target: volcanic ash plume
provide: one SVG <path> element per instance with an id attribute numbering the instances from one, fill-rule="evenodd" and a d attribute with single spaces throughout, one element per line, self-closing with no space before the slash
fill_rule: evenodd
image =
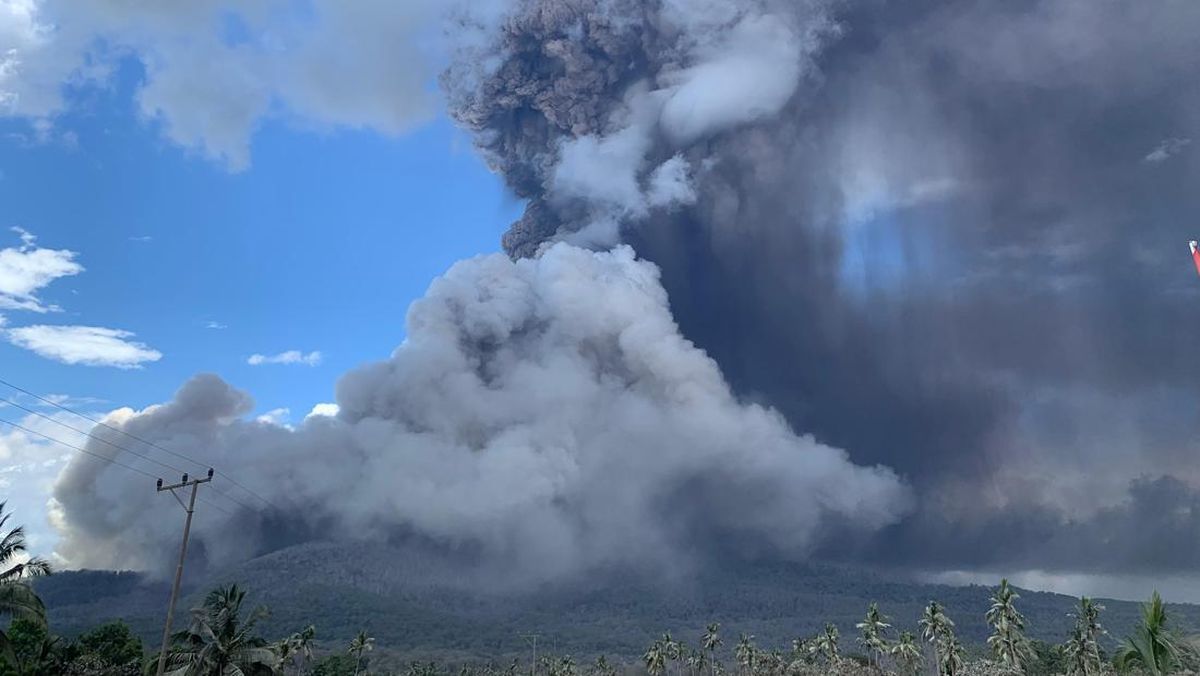
<path id="1" fill-rule="evenodd" d="M 196 544 L 210 562 L 220 563 L 322 532 L 374 539 L 399 534 L 479 554 L 488 564 L 541 580 L 606 566 L 680 563 L 729 536 L 790 557 L 805 554 L 828 524 L 871 531 L 895 522 L 908 508 L 907 489 L 889 469 L 853 465 L 843 452 L 794 433 L 775 411 L 736 400 L 714 362 L 679 334 L 656 269 L 624 246 L 601 254 L 559 243 L 535 259 L 511 260 L 502 255 L 483 256 L 454 265 L 408 312 L 406 340 L 388 360 L 359 368 L 340 379 L 337 416 L 312 416 L 294 429 L 244 418 L 251 400 L 213 375 L 196 376 L 166 405 L 114 414 L 111 421 L 137 436 L 200 459 L 249 484 L 273 502 L 292 510 L 290 518 L 269 509 L 228 517 L 208 508 L 195 529 Z M 163 517 L 161 498 L 130 473 L 81 456 L 64 472 L 55 490 L 64 539 L 59 553 L 74 565 L 165 570 L 163 538 L 177 536 L 178 520 Z M 93 441 L 88 450 L 111 456 L 115 449 Z"/>
<path id="2" fill-rule="evenodd" d="M 837 30 L 822 2 L 675 0 L 648 2 L 638 0 L 550 2 L 522 1 L 482 40 L 466 42 L 443 77 L 453 115 L 476 134 L 478 147 L 519 196 L 531 200 L 524 216 L 504 237 L 504 247 L 514 255 L 532 255 L 543 241 L 555 238 L 604 248 L 620 241 L 620 227 L 697 201 L 693 175 L 712 171 L 703 142 L 722 132 L 776 117 L 816 73 L 812 58 Z"/>
<path id="3" fill-rule="evenodd" d="M 796 428 L 846 450 L 858 464 L 888 464 L 914 483 L 918 513 L 866 547 L 831 553 L 910 566 L 1195 571 L 1200 550 L 1140 546 L 1124 535 L 1155 500 L 1149 487 L 1179 503 L 1170 513 L 1189 514 L 1200 490 L 1195 464 L 1200 361 L 1191 357 L 1200 327 L 1196 282 L 1184 244 L 1194 237 L 1200 167 L 1192 140 L 1200 133 L 1199 4 L 1072 0 L 904 2 L 728 0 L 522 0 L 500 21 L 475 20 L 492 29 L 463 49 L 444 79 L 453 114 L 476 135 L 477 146 L 529 207 L 503 238 L 507 252 L 524 257 L 559 239 L 597 248 L 624 241 L 659 266 L 681 333 L 715 359 L 736 395 L 771 404 Z M 1109 534 L 1104 556 L 1079 545 L 1079 523 L 1094 521 L 1094 532 Z M 1199 516 L 1175 522 L 1163 542 L 1191 541 Z"/>

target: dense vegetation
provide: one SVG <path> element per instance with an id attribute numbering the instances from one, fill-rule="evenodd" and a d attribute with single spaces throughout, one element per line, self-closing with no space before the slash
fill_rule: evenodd
<path id="1" fill-rule="evenodd" d="M 529 658 L 506 661 L 415 661 L 403 666 L 374 660 L 375 639 L 362 630 L 341 650 L 318 656 L 314 625 L 270 642 L 257 631 L 266 609 L 245 607 L 246 593 L 236 585 L 214 589 L 192 613 L 186 627 L 174 635 L 163 665 L 171 676 L 280 676 L 306 674 L 325 676 L 363 676 L 398 672 L 408 676 L 614 676 L 619 673 L 643 673 L 653 676 L 815 676 L 826 674 L 853 676 L 916 676 L 925 672 L 945 676 L 1021 675 L 1036 676 L 1098 676 L 1115 672 L 1157 675 L 1193 671 L 1200 666 L 1200 655 L 1170 623 L 1164 606 L 1157 594 L 1143 608 L 1141 619 L 1112 655 L 1104 648 L 1103 606 L 1088 598 L 1079 599 L 1067 640 L 1058 646 L 1028 637 L 1027 620 L 1017 605 L 1021 595 L 1003 579 L 991 595 L 985 618 L 991 631 L 983 645 L 968 647 L 958 635 L 957 625 L 938 601 L 928 601 L 917 621 L 918 632 L 898 631 L 877 604 L 870 604 L 851 636 L 843 636 L 835 624 L 827 623 L 814 635 L 796 637 L 787 647 L 762 647 L 752 634 L 726 637 L 718 623 L 709 623 L 693 643 L 666 633 L 651 642 L 638 661 L 611 660 L 601 655 L 584 667 L 569 654 L 539 652 L 531 640 Z M 65 674 L 119 676 L 153 673 L 159 662 L 122 623 L 106 624 L 69 642 L 49 636 L 44 619 L 14 617 L 3 640 L 0 676 Z"/>
<path id="2" fill-rule="evenodd" d="M 991 589 L 933 585 L 856 567 L 816 563 L 737 565 L 688 572 L 673 579 L 592 576 L 587 585 L 547 586 L 532 591 L 479 593 L 493 585 L 455 585 L 463 571 L 451 569 L 443 580 L 435 577 L 445 566 L 435 568 L 405 549 L 379 545 L 315 544 L 291 548 L 191 580 L 179 616 L 200 605 L 209 589 L 237 583 L 250 591 L 254 603 L 269 606 L 271 613 L 257 624 L 266 636 L 283 636 L 315 622 L 320 646 L 346 645 L 364 626 L 379 641 L 378 659 L 437 661 L 528 660 L 529 649 L 521 634 L 541 634 L 539 647 L 590 662 L 600 655 L 633 661 L 664 628 L 685 636 L 699 636 L 710 621 L 720 618 L 728 634 L 753 633 L 761 645 L 787 645 L 798 635 L 814 635 L 829 621 L 849 635 L 872 601 L 894 619 L 898 631 L 918 632 L 917 621 L 929 599 L 937 598 L 958 623 L 958 634 L 966 645 L 983 645 L 990 631 L 984 617 Z M 77 636 L 104 622 L 119 619 L 150 644 L 160 640 L 162 615 L 170 587 L 131 573 L 79 571 L 59 573 L 33 582 L 47 606 L 51 623 L 63 636 Z M 1076 600 L 1062 594 L 1022 592 L 1021 605 L 1030 637 L 1058 645 L 1068 639 Z M 1129 635 L 1141 613 L 1137 603 L 1104 600 L 1106 625 L 1114 637 Z M 1200 627 L 1200 606 L 1167 604 L 1166 609 L 1183 630 Z M 1106 638 L 1106 648 L 1115 649 L 1115 639 Z"/>
<path id="3" fill-rule="evenodd" d="M 1163 675 L 1200 666 L 1180 619 L 1196 619 L 1196 606 L 1166 606 L 1157 595 L 1139 609 L 1132 604 L 1020 592 L 1003 580 L 996 588 L 936 586 L 890 580 L 867 571 L 819 564 L 741 567 L 735 575 L 698 571 L 688 583 L 595 579 L 592 586 L 480 595 L 477 588 L 439 582 L 416 585 L 405 579 L 414 562 L 389 557 L 390 566 L 370 557 L 379 550 L 332 548 L 284 551 L 216 576 L 211 590 L 185 597 L 165 667 L 174 676 L 307 674 L 337 676 L 395 673 L 410 676 L 614 676 L 618 673 L 657 676 L 810 676 L 825 674 L 883 676 L 1011 674 L 1093 676 L 1114 671 Z M 122 676 L 156 672 L 155 642 L 167 588 L 134 574 L 87 571 L 45 576 L 50 567 L 36 558 L 0 573 L 0 607 L 12 620 L 0 636 L 0 676 L 55 674 Z M 267 585 L 258 600 L 281 601 L 282 613 L 249 606 L 244 588 L 220 579 L 249 579 Z M 25 549 L 19 527 L 0 537 L 0 569 Z M 729 627 L 699 618 L 732 617 Z M 650 624 L 674 628 L 675 634 L 649 631 Z M 129 623 L 99 618 L 125 617 Z"/>

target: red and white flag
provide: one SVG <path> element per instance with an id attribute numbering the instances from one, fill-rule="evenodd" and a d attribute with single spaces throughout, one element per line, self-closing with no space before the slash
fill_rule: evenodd
<path id="1" fill-rule="evenodd" d="M 1193 240 L 1189 242 L 1189 246 L 1198 275 L 1200 275 L 1200 246 L 1197 241 Z"/>

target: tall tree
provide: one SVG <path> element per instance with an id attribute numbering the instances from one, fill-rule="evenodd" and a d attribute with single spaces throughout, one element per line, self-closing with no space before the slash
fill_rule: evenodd
<path id="1" fill-rule="evenodd" d="M 29 558 L 23 562 L 18 560 L 27 552 L 24 527 L 19 525 L 4 531 L 11 517 L 11 512 L 6 512 L 6 501 L 0 501 L 0 548 L 0 592 L 0 615 L 6 615 L 14 619 L 25 619 L 46 627 L 46 613 L 44 605 L 28 583 L 29 579 L 49 574 L 52 570 L 48 563 L 37 557 Z M 0 629 L 0 655 L 11 664 L 16 664 L 16 659 L 5 633 Z"/>
<path id="2" fill-rule="evenodd" d="M 65 672 L 67 665 L 58 638 L 50 636 L 45 624 L 22 618 L 17 618 L 12 621 L 7 633 L 16 659 L 4 665 L 0 670 L 5 676 L 48 676 Z"/>
<path id="3" fill-rule="evenodd" d="M 902 633 L 896 643 L 891 646 L 889 652 L 905 676 L 915 676 L 920 673 L 920 668 L 923 661 L 922 650 L 913 634 L 907 631 Z"/>
<path id="4" fill-rule="evenodd" d="M 669 631 L 664 633 L 662 640 L 664 655 L 667 662 L 667 672 L 669 675 L 671 664 L 676 664 L 676 671 L 678 674 L 678 663 L 682 656 L 682 644 L 673 638 Z"/>
<path id="5" fill-rule="evenodd" d="M 722 644 L 722 640 L 719 633 L 720 628 L 720 624 L 715 622 L 707 625 L 706 629 L 702 637 L 702 648 L 709 653 L 709 662 L 710 676 L 716 676 L 716 662 L 715 655 L 716 651 Z"/>
<path id="6" fill-rule="evenodd" d="M 265 615 L 265 609 L 257 608 L 243 621 L 240 615 L 246 593 L 236 585 L 212 590 L 206 597 L 201 607 L 192 610 L 189 627 L 173 636 L 174 645 L 167 661 L 171 676 L 267 676 L 275 674 L 278 667 L 278 656 L 265 640 L 254 635 L 255 624 Z"/>
<path id="7" fill-rule="evenodd" d="M 1071 676 L 1093 676 L 1101 671 L 1101 662 L 1099 642 L 1100 638 L 1105 632 L 1099 621 L 1099 614 L 1105 608 L 1087 597 L 1080 598 L 1080 605 L 1075 624 L 1062 651 L 1069 660 Z"/>
<path id="8" fill-rule="evenodd" d="M 705 651 L 698 649 L 694 650 L 685 646 L 681 646 L 681 652 L 683 653 L 685 662 L 687 664 L 689 676 L 702 676 L 707 666 L 707 657 Z"/>
<path id="9" fill-rule="evenodd" d="M 1151 676 L 1158 676 L 1169 673 L 1179 665 L 1181 654 L 1180 643 L 1169 625 L 1165 607 L 1159 594 L 1155 590 L 1149 602 L 1142 606 L 1142 615 L 1132 634 L 1125 639 L 1114 658 L 1114 667 L 1124 673 L 1139 667 Z"/>
<path id="10" fill-rule="evenodd" d="M 938 673 L 952 675 L 958 671 L 951 657 L 953 647 L 957 647 L 958 643 L 954 631 L 955 624 L 946 614 L 942 605 L 935 601 L 930 601 L 924 610 L 919 625 L 921 629 L 923 639 L 930 644 L 934 653 L 934 660 Z"/>
<path id="11" fill-rule="evenodd" d="M 615 676 L 616 670 L 604 655 L 600 655 L 596 660 L 593 667 L 593 674 L 596 676 Z M 515 667 L 513 671 L 514 675 L 516 672 Z"/>
<path id="12" fill-rule="evenodd" d="M 752 674 L 756 659 L 756 654 L 757 650 L 754 644 L 754 635 L 741 634 L 735 650 L 735 657 L 738 663 L 743 668 L 743 674 Z"/>
<path id="13" fill-rule="evenodd" d="M 991 597 L 991 606 L 986 614 L 986 620 L 992 628 L 992 634 L 987 638 L 987 643 L 1001 663 L 1008 668 L 1019 673 L 1023 673 L 1031 656 L 1030 646 L 1024 634 L 1025 618 L 1016 608 L 1015 603 L 1019 596 L 1006 579 L 1002 579 L 999 586 Z"/>
<path id="14" fill-rule="evenodd" d="M 859 642 L 868 653 L 869 659 L 877 668 L 881 668 L 881 657 L 887 650 L 886 633 L 891 626 L 887 621 L 886 617 L 882 615 L 876 603 L 871 603 L 863 621 L 856 624 L 856 628 L 860 630 Z"/>
<path id="15" fill-rule="evenodd" d="M 140 638 L 134 635 L 127 625 L 118 621 L 101 625 L 82 635 L 74 642 L 68 645 L 63 651 L 68 660 L 65 673 L 72 675 L 119 676 L 125 674 L 137 675 L 141 673 L 144 659 L 144 649 Z"/>
<path id="16" fill-rule="evenodd" d="M 347 652 L 355 657 L 355 676 L 357 676 L 364 665 L 364 654 L 373 650 L 375 638 L 369 636 L 365 630 L 361 630 L 351 642 Z"/>
<path id="17" fill-rule="evenodd" d="M 947 636 L 944 648 L 944 656 L 942 666 L 942 673 L 946 676 L 956 676 L 962 672 L 965 666 L 962 645 L 952 630 Z"/>
<path id="18" fill-rule="evenodd" d="M 313 643 L 315 636 L 315 627 L 310 625 L 302 631 L 295 633 L 279 642 L 276 647 L 280 660 L 281 666 L 285 671 L 289 667 L 293 668 L 299 674 L 313 660 Z"/>
<path id="19" fill-rule="evenodd" d="M 826 623 L 825 628 L 815 637 L 812 647 L 818 655 L 823 656 L 831 666 L 836 665 L 840 659 L 839 644 L 839 632 L 836 626 L 831 623 Z"/>
<path id="20" fill-rule="evenodd" d="M 666 654 L 664 649 L 662 640 L 658 639 L 647 650 L 643 657 L 643 661 L 647 671 L 652 676 L 659 676 L 665 671 L 666 661 Z"/>

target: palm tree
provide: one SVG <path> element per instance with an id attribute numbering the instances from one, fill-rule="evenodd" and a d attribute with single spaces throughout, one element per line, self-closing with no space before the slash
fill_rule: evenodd
<path id="1" fill-rule="evenodd" d="M 669 631 L 664 633 L 662 640 L 664 655 L 667 661 L 667 667 L 668 675 L 670 672 L 670 664 L 679 662 L 682 656 L 682 645 L 672 637 Z"/>
<path id="2" fill-rule="evenodd" d="M 680 649 L 685 655 L 685 661 L 687 665 L 690 676 L 701 676 L 707 665 L 707 658 L 704 650 L 691 650 L 684 647 Z"/>
<path id="3" fill-rule="evenodd" d="M 954 673 L 949 670 L 952 665 L 950 660 L 951 646 L 958 646 L 954 631 L 954 622 L 946 615 L 942 606 L 935 601 L 930 601 L 924 610 L 922 617 L 919 623 L 923 639 L 931 645 L 934 653 L 934 661 L 940 674 Z"/>
<path id="4" fill-rule="evenodd" d="M 702 647 L 709 655 L 710 676 L 715 676 L 716 665 L 715 652 L 722 644 L 722 640 L 719 634 L 720 624 L 715 622 L 707 625 L 705 632 L 702 637 Z"/>
<path id="5" fill-rule="evenodd" d="M 616 670 L 608 661 L 604 655 L 600 655 L 597 659 L 594 665 L 593 672 L 596 676 L 615 676 Z"/>
<path id="6" fill-rule="evenodd" d="M 760 667 L 760 671 L 772 675 L 780 675 L 785 672 L 787 663 L 783 656 L 782 651 L 776 649 L 768 653 L 765 660 L 762 660 L 763 663 Z"/>
<path id="7" fill-rule="evenodd" d="M 753 635 L 747 635 L 743 633 L 740 636 L 739 641 L 735 649 L 735 657 L 737 661 L 743 668 L 743 673 L 749 674 L 753 672 L 756 655 L 756 649 Z"/>
<path id="8" fill-rule="evenodd" d="M 1094 643 L 1089 639 L 1083 626 L 1077 623 L 1072 629 L 1062 650 L 1068 661 L 1068 676 L 1090 676 L 1098 671 L 1100 665 L 1093 663 L 1092 654 L 1096 647 Z"/>
<path id="9" fill-rule="evenodd" d="M 363 665 L 363 654 L 373 650 L 374 642 L 374 638 L 369 636 L 365 630 L 361 630 L 352 641 L 347 652 L 355 657 L 355 676 L 359 676 L 358 675 Z"/>
<path id="10" fill-rule="evenodd" d="M 281 667 L 297 667 L 297 673 L 301 672 L 304 666 L 313 660 L 312 646 L 315 635 L 315 627 L 310 625 L 301 632 L 295 633 L 279 642 L 275 648 L 280 658 Z"/>
<path id="11" fill-rule="evenodd" d="M 46 627 L 46 613 L 44 605 L 28 583 L 30 578 L 51 574 L 51 565 L 39 558 L 30 558 L 23 563 L 14 561 L 26 552 L 24 526 L 16 526 L 6 532 L 2 531 L 12 515 L 5 512 L 6 501 L 0 501 L 0 532 L 4 533 L 0 540 L 0 587 L 0 615 L 26 619 Z M 11 665 L 17 661 L 4 631 L 0 629 L 0 652 Z"/>
<path id="12" fill-rule="evenodd" d="M 923 657 L 921 649 L 912 633 L 906 631 L 901 634 L 897 642 L 891 646 L 890 653 L 898 665 L 902 667 L 903 673 L 912 676 L 919 674 Z"/>
<path id="13" fill-rule="evenodd" d="M 265 640 L 253 635 L 255 624 L 266 614 L 263 608 L 255 609 L 243 623 L 240 614 L 245 592 L 236 585 L 215 589 L 208 594 L 200 608 L 193 609 L 189 627 L 174 635 L 174 647 L 167 661 L 171 676 L 265 676 L 274 674 L 279 664 L 278 656 Z"/>
<path id="14" fill-rule="evenodd" d="M 818 654 L 823 655 L 831 666 L 836 665 L 840 658 L 838 643 L 839 639 L 839 633 L 837 627 L 831 623 L 826 623 L 825 627 L 815 638 L 811 648 Z"/>
<path id="15" fill-rule="evenodd" d="M 650 676 L 659 676 L 665 671 L 666 663 L 665 651 L 661 639 L 655 641 L 648 649 L 643 656 L 643 661 Z"/>
<path id="16" fill-rule="evenodd" d="M 1022 672 L 1030 656 L 1031 650 L 1024 633 L 1024 617 L 1016 609 L 1015 602 L 1019 597 L 1006 579 L 1002 579 L 1000 585 L 991 598 L 992 604 L 986 614 L 986 619 L 993 631 L 986 641 L 1003 665 L 1019 673 Z"/>
<path id="17" fill-rule="evenodd" d="M 1106 609 L 1104 606 L 1096 603 L 1091 599 L 1087 597 L 1083 597 L 1080 601 L 1080 612 L 1078 618 L 1079 623 L 1084 624 L 1088 635 L 1093 639 L 1098 640 L 1100 636 L 1106 633 L 1102 626 L 1098 621 L 1099 613 Z"/>
<path id="18" fill-rule="evenodd" d="M 1178 640 L 1168 625 L 1168 620 L 1160 594 L 1155 590 L 1149 602 L 1142 607 L 1142 617 L 1134 629 L 1133 634 L 1127 637 L 1114 658 L 1114 666 L 1121 672 L 1127 672 L 1134 667 L 1139 667 L 1152 676 L 1159 676 L 1170 672 L 1180 661 L 1180 646 Z"/>
<path id="19" fill-rule="evenodd" d="M 951 631 L 947 636 L 944 648 L 944 655 L 942 665 L 942 673 L 946 676 L 956 676 L 961 673 L 964 667 L 964 662 L 962 654 L 962 646 L 955 634 Z"/>
<path id="20" fill-rule="evenodd" d="M 1081 676 L 1091 676 L 1100 672 L 1101 662 L 1099 647 L 1099 639 L 1105 632 L 1098 619 L 1100 613 L 1105 608 L 1084 596 L 1080 601 L 1079 611 L 1076 615 L 1076 622 L 1064 647 L 1064 651 L 1070 662 L 1071 674 Z"/>
<path id="21" fill-rule="evenodd" d="M 869 654 L 873 663 L 877 668 L 881 668 L 881 657 L 887 648 L 885 634 L 891 626 L 887 621 L 886 617 L 881 614 L 876 603 L 871 603 L 869 607 L 864 621 L 856 624 L 861 633 L 859 642 Z"/>

